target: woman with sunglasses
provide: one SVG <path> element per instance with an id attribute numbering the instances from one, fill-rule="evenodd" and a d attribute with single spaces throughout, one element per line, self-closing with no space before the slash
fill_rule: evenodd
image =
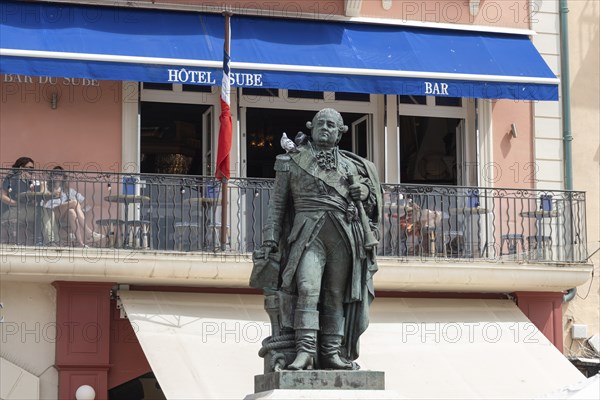
<path id="1" fill-rule="evenodd" d="M 4 205 L 8 206 L 8 210 L 4 212 L 1 218 L 4 220 L 12 220 L 22 224 L 24 223 L 27 227 L 32 227 L 38 224 L 42 235 L 44 245 L 55 243 L 58 238 L 58 227 L 54 218 L 54 213 L 50 210 L 40 206 L 36 201 L 30 199 L 21 201 L 19 195 L 25 192 L 42 192 L 46 191 L 45 184 L 42 179 L 36 179 L 35 175 L 30 170 L 34 168 L 34 161 L 28 157 L 19 157 L 12 166 L 13 171 L 7 175 L 3 182 L 0 196 L 0 200 Z"/>

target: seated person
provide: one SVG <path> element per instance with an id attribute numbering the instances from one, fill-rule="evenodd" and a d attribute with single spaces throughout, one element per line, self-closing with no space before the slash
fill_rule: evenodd
<path id="1" fill-rule="evenodd" d="M 44 203 L 45 209 L 52 209 L 58 221 L 68 221 L 69 233 L 73 235 L 77 243 L 81 247 L 85 247 L 87 241 L 96 241 L 101 240 L 102 235 L 94 231 L 86 225 L 85 216 L 81 206 L 85 199 L 85 197 L 74 189 L 69 187 L 66 174 L 64 170 L 61 166 L 56 166 L 50 174 L 50 180 L 48 184 L 50 191 L 55 197 Z"/>
<path id="2" fill-rule="evenodd" d="M 442 220 L 444 213 L 423 208 L 416 203 L 411 201 L 410 206 L 399 220 L 401 233 L 401 239 L 403 242 L 403 249 L 408 256 L 415 256 L 420 255 L 424 252 L 426 254 L 431 254 L 436 251 L 436 233 L 441 232 L 442 226 Z"/>
<path id="3" fill-rule="evenodd" d="M 414 256 L 419 254 L 419 250 L 422 243 L 421 230 L 421 222 L 419 218 L 420 212 L 420 207 L 416 204 L 411 202 L 410 209 L 405 212 L 406 213 L 399 218 L 402 246 L 402 255 Z"/>
<path id="4" fill-rule="evenodd" d="M 5 178 L 2 185 L 2 190 L 0 194 L 0 200 L 4 205 L 8 206 L 8 210 L 0 217 L 4 220 L 15 220 L 20 223 L 24 223 L 29 226 L 34 226 L 39 223 L 43 242 L 45 244 L 55 243 L 58 237 L 58 232 L 53 213 L 49 210 L 40 206 L 34 199 L 23 200 L 19 205 L 19 194 L 26 192 L 46 192 L 45 185 L 32 174 L 29 170 L 34 168 L 34 161 L 28 157 L 19 157 L 12 166 L 13 170 Z M 39 217 L 39 222 L 35 220 Z"/>

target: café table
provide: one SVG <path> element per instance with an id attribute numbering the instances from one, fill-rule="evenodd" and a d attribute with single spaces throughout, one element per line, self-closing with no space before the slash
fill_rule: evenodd
<path id="1" fill-rule="evenodd" d="M 30 202 L 35 204 L 39 206 L 41 201 L 46 201 L 60 197 L 60 195 L 55 193 L 49 192 L 34 192 L 28 191 L 24 192 L 18 193 L 17 197 L 20 202 Z"/>
<path id="2" fill-rule="evenodd" d="M 149 230 L 150 221 L 143 221 L 129 218 L 129 206 L 133 204 L 149 203 L 152 199 L 150 197 L 143 195 L 128 195 L 121 194 L 117 195 L 104 196 L 104 200 L 110 202 L 122 204 L 124 205 L 123 219 L 124 223 L 123 247 L 135 247 L 135 243 L 129 243 L 130 235 L 133 236 L 135 228 L 145 224 L 147 225 L 145 231 Z"/>
<path id="3" fill-rule="evenodd" d="M 555 210 L 532 210 L 530 211 L 521 212 L 520 215 L 525 218 L 536 218 L 536 234 L 528 238 L 528 240 L 535 239 L 536 243 L 536 247 L 538 259 L 540 259 L 542 255 L 542 251 L 546 249 L 544 244 L 547 238 L 551 241 L 551 236 L 544 235 L 544 228 L 543 223 L 544 219 L 550 219 L 554 218 L 558 216 L 558 212 Z"/>
<path id="4" fill-rule="evenodd" d="M 34 216 L 35 220 L 33 226 L 33 232 L 34 238 L 36 245 L 43 243 L 43 239 L 41 229 L 40 229 L 42 221 L 41 219 L 42 215 L 40 214 L 43 213 L 36 208 L 38 207 L 42 207 L 47 201 L 61 197 L 60 195 L 52 192 L 41 192 L 25 191 L 17 194 L 17 199 L 19 203 L 29 204 L 36 207 L 34 210 Z"/>
<path id="5" fill-rule="evenodd" d="M 473 258 L 473 231 L 472 220 L 473 216 L 480 215 L 484 215 L 490 212 L 487 208 L 481 207 L 460 207 L 456 208 L 450 208 L 449 210 L 450 214 L 455 215 L 463 215 L 465 218 L 464 224 L 465 240 L 465 256 L 469 258 Z M 487 239 L 482 251 L 483 252 L 487 247 Z"/>
<path id="6" fill-rule="evenodd" d="M 199 197 L 192 197 L 187 200 L 191 207 L 201 205 L 205 207 L 209 207 L 214 205 L 217 204 L 219 199 L 215 198 Z"/>

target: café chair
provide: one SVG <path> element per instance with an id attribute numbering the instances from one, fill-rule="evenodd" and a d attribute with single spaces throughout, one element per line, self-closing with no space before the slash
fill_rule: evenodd
<path id="1" fill-rule="evenodd" d="M 530 256 L 534 256 L 539 259 L 544 260 L 552 259 L 552 237 L 545 235 L 540 236 L 536 235 L 532 235 L 527 237 L 528 248 Z"/>
<path id="2" fill-rule="evenodd" d="M 196 222 L 183 221 L 181 222 L 176 222 L 174 225 L 175 232 L 174 233 L 175 250 L 180 251 L 190 251 L 197 251 L 202 249 L 201 242 L 202 233 L 201 231 L 200 224 Z"/>
<path id="3" fill-rule="evenodd" d="M 444 243 L 443 247 L 444 257 L 463 257 L 465 254 L 465 237 L 464 232 L 460 231 L 447 231 L 443 233 L 443 241 Z"/>
<path id="4" fill-rule="evenodd" d="M 127 242 L 129 247 L 139 249 L 148 249 L 152 248 L 151 239 L 151 222 L 148 220 L 134 220 L 127 222 Z"/>
<path id="5" fill-rule="evenodd" d="M 520 244 L 522 251 L 524 248 L 524 234 L 503 234 L 501 236 L 500 251 L 500 255 L 513 255 L 517 254 L 518 246 Z M 507 253 L 504 253 L 505 244 L 507 249 Z"/>
<path id="6" fill-rule="evenodd" d="M 10 219 L 0 219 L 0 243 L 9 244 L 18 244 L 18 226 L 19 224 L 16 218 L 14 219 Z"/>
<path id="7" fill-rule="evenodd" d="M 124 233 L 124 229 L 125 221 L 121 219 L 113 219 L 109 218 L 107 219 L 100 219 L 96 220 L 96 224 L 99 230 L 103 235 L 107 237 L 107 241 L 106 246 L 114 248 L 115 247 L 119 247 L 120 242 L 119 237 Z"/>

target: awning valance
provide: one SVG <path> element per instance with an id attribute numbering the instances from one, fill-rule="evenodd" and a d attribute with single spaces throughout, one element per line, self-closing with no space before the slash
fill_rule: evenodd
<path id="1" fill-rule="evenodd" d="M 238 87 L 257 87 L 325 91 L 533 100 L 556 100 L 558 96 L 558 80 L 526 35 L 479 32 L 316 20 L 282 19 L 233 15 L 232 19 L 231 68 L 231 84 Z M 64 76 L 85 78 L 208 85 L 220 85 L 224 28 L 223 16 L 214 14 L 43 3 L 3 2 L 0 6 L 0 73 L 39 76 Z"/>

